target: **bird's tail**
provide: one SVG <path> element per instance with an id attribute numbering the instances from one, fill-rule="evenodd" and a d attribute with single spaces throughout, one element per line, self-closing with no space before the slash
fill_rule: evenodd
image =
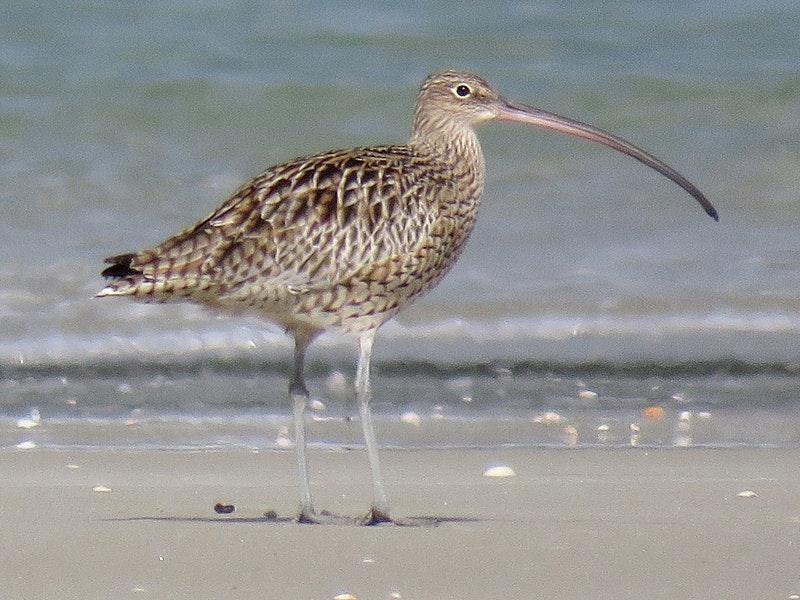
<path id="1" fill-rule="evenodd" d="M 101 291 L 96 294 L 96 297 L 114 296 L 121 295 L 135 295 L 143 278 L 143 272 L 131 267 L 131 263 L 136 255 L 134 254 L 123 254 L 105 259 L 104 263 L 110 265 L 101 272 L 102 276 L 109 280 L 107 284 Z"/>

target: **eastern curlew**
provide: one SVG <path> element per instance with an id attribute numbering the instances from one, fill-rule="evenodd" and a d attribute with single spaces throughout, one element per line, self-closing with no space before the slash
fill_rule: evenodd
<path id="1" fill-rule="evenodd" d="M 718 220 L 717 212 L 703 194 L 681 174 L 645 150 L 593 126 L 504 99 L 486 80 L 468 73 L 447 70 L 429 75 L 418 92 L 410 139 L 406 145 L 364 147 L 332 151 L 296 159 L 269 169 L 245 184 L 210 216 L 152 249 L 107 258 L 103 275 L 111 281 L 97 296 L 128 296 L 147 301 L 191 301 L 224 311 L 251 311 L 281 326 L 295 338 L 294 366 L 288 389 L 293 407 L 297 459 L 300 477 L 300 522 L 321 522 L 330 520 L 313 509 L 305 452 L 304 412 L 309 396 L 303 377 L 304 358 L 309 344 L 324 330 L 357 336 L 360 347 L 355 389 L 373 484 L 373 502 L 363 524 L 391 521 L 379 467 L 378 450 L 370 412 L 370 360 L 376 332 L 382 324 L 441 280 L 456 261 L 473 228 L 484 185 L 485 163 L 474 128 L 490 120 L 510 121 L 547 128 L 598 142 L 635 158 L 678 184 L 699 202 L 708 215 Z"/>

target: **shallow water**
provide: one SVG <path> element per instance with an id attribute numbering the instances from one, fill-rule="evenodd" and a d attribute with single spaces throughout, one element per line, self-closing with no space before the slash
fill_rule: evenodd
<path id="1" fill-rule="evenodd" d="M 5 209 L 0 228 L 0 378 L 0 410 L 11 426 L 7 443 L 16 443 L 15 421 L 36 406 L 46 419 L 126 418 L 130 409 L 193 423 L 223 411 L 235 423 L 289 411 L 282 399 L 290 345 L 281 332 L 254 319 L 219 318 L 193 307 L 138 306 L 123 300 L 95 300 L 102 257 L 151 245 L 205 215 L 241 182 L 270 164 L 316 150 L 405 139 L 417 85 L 428 71 L 451 66 L 481 72 L 510 97 L 600 125 L 650 149 L 687 175 L 715 202 L 722 219 L 717 225 L 680 189 L 629 159 L 585 142 L 508 125 L 486 126 L 481 135 L 489 170 L 482 216 L 463 258 L 440 287 L 383 329 L 376 349 L 378 408 L 390 420 L 408 407 L 410 389 L 419 390 L 415 411 L 448 404 L 447 380 L 472 376 L 486 388 L 487 401 L 466 411 L 467 419 L 492 419 L 498 414 L 528 421 L 550 407 L 550 374 L 569 383 L 556 395 L 562 407 L 582 411 L 578 382 L 599 389 L 594 427 L 622 400 L 634 412 L 613 417 L 631 421 L 651 402 L 675 411 L 752 411 L 789 422 L 800 394 L 800 202 L 800 77 L 800 7 L 791 2 L 600 2 L 480 3 L 346 3 L 139 2 L 135 4 L 62 2 L 15 2 L 0 9 L 0 199 Z M 355 351 L 347 341 L 325 336 L 312 352 L 318 394 L 331 404 L 323 379 L 332 368 L 351 374 Z M 759 426 L 745 415 L 736 435 L 720 435 L 713 443 L 793 444 L 795 435 Z M 518 393 L 502 395 L 495 368 L 508 369 Z M 690 381 L 693 401 L 677 407 L 671 397 Z M 242 400 L 238 391 L 258 376 L 271 378 Z M 648 395 L 652 376 L 671 393 Z M 380 379 L 399 365 L 401 373 L 386 384 Z M 454 417 L 462 418 L 463 401 L 455 399 Z M 114 392 L 126 380 L 135 392 Z M 192 444 L 176 433 L 174 444 Z"/>

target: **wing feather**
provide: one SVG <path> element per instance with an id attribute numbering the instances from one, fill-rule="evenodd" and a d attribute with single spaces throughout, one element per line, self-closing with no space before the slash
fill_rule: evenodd
<path id="1" fill-rule="evenodd" d="M 112 266 L 106 270 L 109 276 L 139 274 L 145 280 L 177 287 L 213 287 L 223 292 L 253 283 L 286 286 L 295 292 L 324 289 L 353 276 L 369 266 L 397 260 L 418 250 L 433 230 L 437 217 L 437 196 L 450 193 L 450 182 L 436 179 L 441 169 L 403 145 L 336 151 L 299 159 L 271 168 L 243 186 L 226 202 L 206 218 L 156 247 L 131 256 L 124 254 L 125 264 L 121 266 L 111 259 Z"/>

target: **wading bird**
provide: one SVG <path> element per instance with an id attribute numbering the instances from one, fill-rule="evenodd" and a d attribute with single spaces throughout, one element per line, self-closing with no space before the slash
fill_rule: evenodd
<path id="1" fill-rule="evenodd" d="M 485 163 L 474 128 L 488 121 L 509 121 L 546 128 L 598 142 L 630 156 L 668 177 L 695 198 L 710 217 L 718 219 L 715 208 L 693 184 L 654 155 L 594 126 L 506 100 L 486 80 L 469 73 L 447 70 L 428 75 L 419 90 L 410 138 L 406 144 L 337 150 L 300 158 L 272 167 L 248 182 L 208 217 L 152 249 L 111 257 L 103 274 L 109 281 L 98 296 L 129 296 L 142 301 L 191 301 L 226 312 L 252 312 L 283 327 L 295 340 L 294 365 L 288 389 L 293 411 L 300 498 L 299 522 L 326 522 L 330 517 L 313 509 L 305 451 L 304 412 L 309 396 L 303 376 L 304 358 L 309 344 L 323 331 L 333 331 L 357 337 L 360 346 L 355 389 L 372 478 L 373 498 L 370 510 L 360 523 L 371 524 L 392 520 L 380 473 L 377 445 L 370 412 L 370 360 L 376 333 L 383 323 L 441 281 L 458 258 L 472 230 L 484 187 Z"/>

